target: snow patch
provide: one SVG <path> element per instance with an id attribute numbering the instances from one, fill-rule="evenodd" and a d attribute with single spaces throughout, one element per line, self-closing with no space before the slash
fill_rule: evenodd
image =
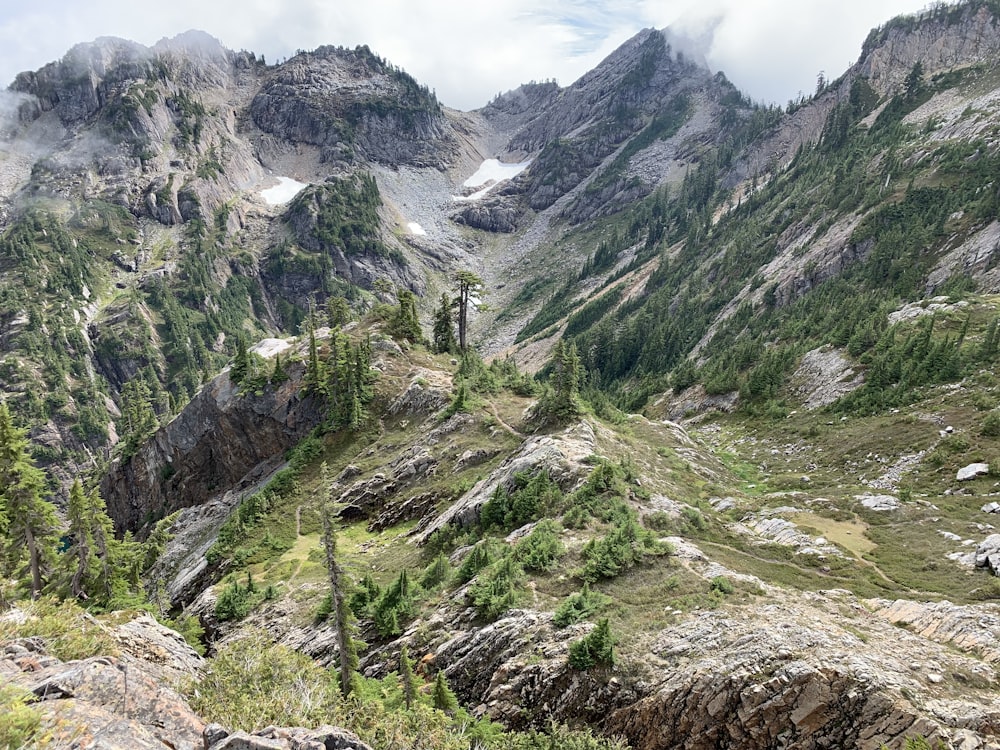
<path id="1" fill-rule="evenodd" d="M 270 188 L 261 191 L 260 194 L 266 203 L 273 206 L 286 203 L 296 196 L 300 192 L 308 186 L 306 183 L 299 182 L 291 178 L 282 176 L 277 176 L 279 184 Z"/>
<path id="2" fill-rule="evenodd" d="M 425 236 L 427 233 L 419 223 L 413 222 L 409 222 L 407 225 L 408 230 L 412 235 Z"/>
<path id="3" fill-rule="evenodd" d="M 507 163 L 501 162 L 497 159 L 487 159 L 480 166 L 475 173 L 463 182 L 463 188 L 482 188 L 470 195 L 460 196 L 452 196 L 454 201 L 474 201 L 483 197 L 494 187 L 501 182 L 512 179 L 525 170 L 531 164 L 530 160 L 517 163 Z"/>

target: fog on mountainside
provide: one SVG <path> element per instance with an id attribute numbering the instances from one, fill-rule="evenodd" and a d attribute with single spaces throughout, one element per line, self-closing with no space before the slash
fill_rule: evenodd
<path id="1" fill-rule="evenodd" d="M 0 633 L 3 649 L 0 746 L 67 745 L 99 733 L 109 747 L 594 748 L 995 747 L 1000 535 L 994 534 L 1000 443 L 1000 187 L 1000 4 L 969 0 L 884 22 L 867 36 L 853 65 L 785 106 L 759 105 L 673 32 L 643 29 L 572 84 L 526 83 L 471 113 L 446 108 L 426 84 L 368 47 L 321 46 L 274 65 L 193 32 L 148 47 L 107 37 L 75 47 L 61 60 L 21 75 L 4 98 L 0 182 Z"/>

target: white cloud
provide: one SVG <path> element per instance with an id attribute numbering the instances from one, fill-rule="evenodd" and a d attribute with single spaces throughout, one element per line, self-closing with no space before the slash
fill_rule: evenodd
<path id="1" fill-rule="evenodd" d="M 567 86 L 643 27 L 663 28 L 681 18 L 689 28 L 721 15 L 708 61 L 755 98 L 782 103 L 800 90 L 810 92 L 820 69 L 835 78 L 856 58 L 868 30 L 899 13 L 920 10 L 926 0 L 812 0 L 796 4 L 781 0 L 557 0 L 495 0 L 489 3 L 471 3 L 466 0 L 369 0 L 365 2 L 329 2 L 325 0 L 172 0 L 168 3 L 136 3 L 132 0 L 40 0 L 6 8 L 0 23 L 0 81 L 9 82 L 20 70 L 35 69 L 62 56 L 72 44 L 107 35 L 126 37 L 147 45 L 191 28 L 200 28 L 219 38 L 227 47 L 264 53 L 269 63 L 324 44 L 353 46 L 363 43 L 435 90 L 445 104 L 466 110 L 483 105 L 495 94 L 530 80 L 554 79 Z"/>

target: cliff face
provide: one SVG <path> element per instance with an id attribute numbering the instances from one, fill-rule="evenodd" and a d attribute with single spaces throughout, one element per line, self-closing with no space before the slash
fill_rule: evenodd
<path id="1" fill-rule="evenodd" d="M 365 48 L 350 50 L 321 47 L 315 51 L 300 54 L 285 63 L 270 75 L 250 104 L 249 113 L 255 123 L 263 131 L 294 142 L 311 144 L 321 148 L 324 160 L 332 163 L 353 161 L 357 156 L 386 165 L 442 168 L 446 165 L 451 136 L 449 126 L 432 94 L 405 73 L 393 68 Z"/>
<path id="2" fill-rule="evenodd" d="M 128 459 L 115 461 L 102 481 L 101 490 L 109 511 L 119 530 L 140 531 L 154 521 L 179 509 L 206 503 L 211 497 L 254 484 L 280 466 L 284 452 L 295 445 L 323 420 L 321 405 L 311 397 L 301 397 L 303 365 L 289 366 L 290 379 L 277 386 L 268 386 L 259 394 L 238 392 L 225 372 L 206 385 L 177 417 L 159 430 Z"/>
<path id="3" fill-rule="evenodd" d="M 851 69 L 851 73 L 865 77 L 879 93 L 884 95 L 900 88 L 914 65 L 920 61 L 927 76 L 981 64 L 992 65 L 1000 52 L 1000 33 L 995 15 L 987 3 L 971 2 L 954 7 L 943 5 L 913 16 L 896 19 L 873 31 L 866 41 L 859 62 Z"/>

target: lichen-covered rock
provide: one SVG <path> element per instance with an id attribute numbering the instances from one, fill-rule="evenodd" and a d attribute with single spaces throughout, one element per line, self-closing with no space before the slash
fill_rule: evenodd
<path id="1" fill-rule="evenodd" d="M 132 652 L 122 658 L 96 657 L 65 663 L 51 657 L 21 660 L 23 671 L 5 676 L 9 683 L 33 693 L 38 698 L 33 706 L 40 711 L 44 728 L 59 746 L 111 750 L 128 750 L 135 748 L 154 750 L 202 750 L 202 734 L 204 723 L 177 693 L 160 680 L 166 673 L 164 665 L 177 660 L 181 648 L 172 648 L 173 656 L 167 655 L 162 647 L 164 633 L 144 622 L 123 633 L 120 642 Z M 139 644 L 142 631 L 153 636 L 148 648 Z M 150 656 L 155 660 L 151 663 L 145 659 Z"/>

